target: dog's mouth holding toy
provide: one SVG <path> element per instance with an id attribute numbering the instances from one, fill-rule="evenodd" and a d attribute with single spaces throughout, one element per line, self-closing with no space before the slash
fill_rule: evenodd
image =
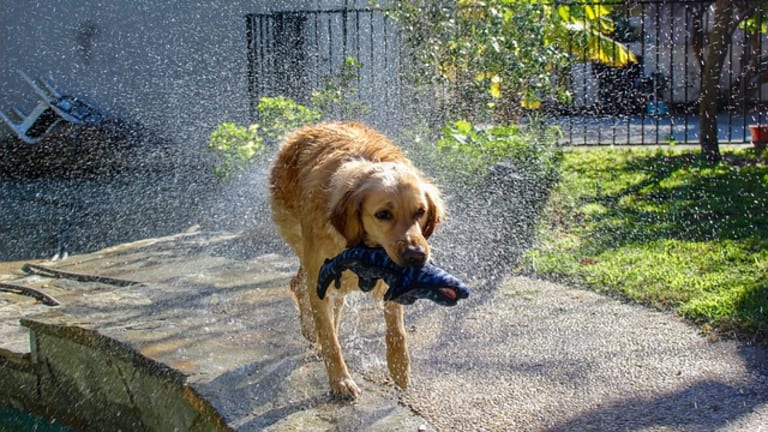
<path id="1" fill-rule="evenodd" d="M 384 296 L 384 300 L 391 301 L 406 305 L 411 304 L 421 298 L 426 298 L 444 306 L 455 306 L 459 300 L 469 297 L 469 288 L 461 281 L 435 265 L 428 263 L 421 267 L 400 267 L 391 260 L 382 248 L 354 247 L 345 250 L 337 256 L 327 260 L 321 269 L 318 281 L 317 291 L 320 298 L 324 298 L 331 281 L 335 281 L 335 287 L 340 288 L 341 273 L 346 270 L 350 270 L 358 274 L 358 284 L 360 289 L 367 292 L 373 289 L 378 279 L 384 280 L 389 287 Z"/>

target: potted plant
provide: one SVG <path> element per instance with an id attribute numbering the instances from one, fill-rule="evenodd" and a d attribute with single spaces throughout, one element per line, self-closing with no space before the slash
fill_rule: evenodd
<path id="1" fill-rule="evenodd" d="M 751 142 L 757 149 L 762 151 L 768 143 L 768 124 L 763 124 L 759 122 L 755 124 L 748 125 L 751 133 Z"/>

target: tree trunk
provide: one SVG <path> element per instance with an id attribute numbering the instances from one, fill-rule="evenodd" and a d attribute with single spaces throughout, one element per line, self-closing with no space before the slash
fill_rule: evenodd
<path id="1" fill-rule="evenodd" d="M 718 90 L 723 64 L 728 51 L 733 25 L 733 2 L 729 0 L 717 0 L 715 4 L 713 28 L 710 33 L 704 60 L 704 67 L 702 73 L 700 109 L 700 142 L 702 153 L 709 162 L 717 162 L 721 158 L 717 134 L 717 116 L 719 109 Z"/>

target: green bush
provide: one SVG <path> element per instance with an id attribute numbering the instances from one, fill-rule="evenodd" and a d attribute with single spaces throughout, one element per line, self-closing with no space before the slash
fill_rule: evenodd
<path id="1" fill-rule="evenodd" d="M 466 120 L 459 120 L 445 126 L 432 155 L 426 155 L 432 164 L 439 168 L 445 180 L 458 184 L 476 185 L 481 183 L 488 173 L 491 167 L 498 163 L 510 163 L 519 171 L 548 182 L 556 178 L 558 160 L 561 154 L 556 138 L 557 130 L 535 124 L 524 127 L 519 125 L 479 127 Z"/>
<path id="2" fill-rule="evenodd" d="M 315 122 L 322 118 L 322 112 L 304 106 L 288 98 L 280 96 L 278 97 L 265 97 L 261 99 L 257 108 L 262 122 L 248 126 L 239 126 L 230 122 L 223 123 L 210 135 L 208 149 L 216 155 L 217 163 L 214 169 L 214 174 L 221 180 L 226 180 L 233 174 L 244 169 L 264 152 L 266 144 L 273 145 L 289 132 L 301 126 Z"/>
<path id="3" fill-rule="evenodd" d="M 261 98 L 257 109 L 260 115 L 262 134 L 267 140 L 273 143 L 278 141 L 293 130 L 302 126 L 316 122 L 323 118 L 323 112 L 317 109 L 304 106 L 287 97 L 279 96 L 277 97 L 265 97 Z"/>
<path id="4" fill-rule="evenodd" d="M 282 96 L 261 98 L 257 107 L 260 119 L 260 123 L 247 126 L 241 126 L 228 122 L 220 124 L 210 137 L 208 149 L 214 153 L 217 159 L 217 164 L 213 171 L 220 180 L 226 180 L 233 174 L 244 169 L 264 152 L 266 146 L 273 146 L 290 132 L 302 126 L 330 118 L 352 118 L 361 116 L 368 112 L 367 104 L 354 98 L 357 90 L 353 85 L 357 81 L 361 65 L 354 57 L 348 57 L 343 61 L 338 74 L 328 77 L 323 88 L 312 93 L 310 106 L 305 106 L 290 98 Z"/>
<path id="5" fill-rule="evenodd" d="M 260 126 L 255 124 L 248 127 L 239 126 L 230 122 L 225 122 L 218 126 L 211 135 L 209 142 L 209 149 L 217 155 L 218 163 L 214 170 L 215 175 L 220 179 L 225 180 L 234 172 L 245 168 L 252 159 L 264 151 L 263 137 L 258 133 Z"/>

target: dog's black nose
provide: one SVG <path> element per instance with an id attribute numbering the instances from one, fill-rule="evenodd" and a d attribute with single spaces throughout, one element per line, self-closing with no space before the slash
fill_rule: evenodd
<path id="1" fill-rule="evenodd" d="M 408 246 L 406 250 L 402 254 L 402 259 L 405 266 L 416 267 L 423 266 L 426 262 L 427 254 L 423 247 L 419 246 Z"/>

